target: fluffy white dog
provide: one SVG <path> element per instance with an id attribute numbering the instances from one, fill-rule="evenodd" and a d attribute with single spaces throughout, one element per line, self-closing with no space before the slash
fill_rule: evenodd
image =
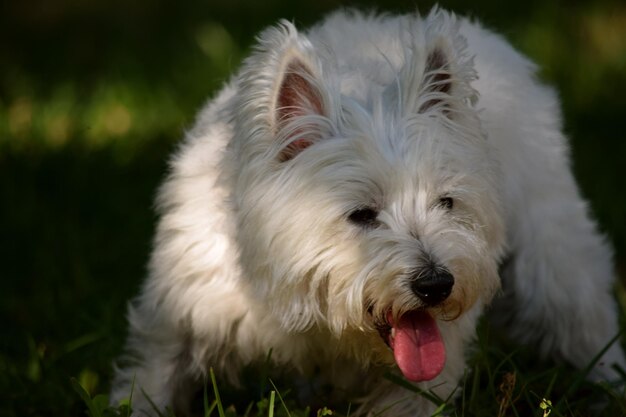
<path id="1" fill-rule="evenodd" d="M 155 413 L 142 391 L 160 408 L 170 406 L 184 414 L 194 382 L 201 381 L 212 366 L 221 378 L 234 383 L 241 368 L 271 356 L 273 364 L 306 378 L 316 369 L 316 378 L 332 384 L 337 395 L 359 403 L 361 415 L 387 409 L 386 416 L 428 416 L 436 407 L 423 397 L 406 398 L 409 392 L 382 377 L 384 372 L 393 371 L 447 399 L 465 372 L 465 352 L 475 336 L 475 325 L 485 307 L 499 291 L 506 301 L 498 315 L 506 319 L 513 337 L 524 343 L 535 343 L 543 355 L 555 356 L 582 367 L 591 362 L 618 332 L 616 308 L 610 292 L 613 280 L 610 248 L 597 232 L 570 172 L 567 143 L 562 131 L 556 94 L 535 80 L 535 66 L 499 37 L 476 24 L 435 8 L 427 17 L 366 15 L 355 12 L 337 12 L 304 34 L 286 21 L 261 33 L 255 52 L 245 62 L 240 72 L 205 108 L 172 161 L 170 173 L 158 196 L 160 219 L 147 281 L 130 310 L 129 363 L 117 371 L 112 400 L 128 397 L 135 382 L 134 409 Z M 594 367 L 592 378 L 613 379 L 612 363 L 625 366 L 622 350 L 614 343 Z"/>

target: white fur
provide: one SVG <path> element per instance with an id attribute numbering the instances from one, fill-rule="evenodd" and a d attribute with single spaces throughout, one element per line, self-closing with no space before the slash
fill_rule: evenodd
<path id="1" fill-rule="evenodd" d="M 469 21 L 435 9 L 427 16 L 376 16 L 339 11 L 303 35 L 286 21 L 260 34 L 259 45 L 240 72 L 204 110 L 171 162 L 171 171 L 158 196 L 160 219 L 147 281 L 130 309 L 129 364 L 117 370 L 111 401 L 128 397 L 134 380 L 133 409 L 153 413 L 141 390 L 159 407 L 186 408 L 192 383 L 201 380 L 212 366 L 223 380 L 236 383 L 240 368 L 263 360 L 271 349 L 273 363 L 306 377 L 315 367 L 352 401 L 362 401 L 360 413 L 367 414 L 397 403 L 386 416 L 429 416 L 435 406 L 382 378 L 383 372 L 396 369 L 392 354 L 373 326 L 390 308 L 395 316 L 422 306 L 406 285 L 409 273 L 430 257 L 447 267 L 456 278 L 451 297 L 431 311 L 437 319 L 447 350 L 446 367 L 436 379 L 417 385 L 447 399 L 465 371 L 465 351 L 475 336 L 476 321 L 499 288 L 503 288 L 504 309 L 496 311 L 507 320 L 512 335 L 525 343 L 535 343 L 543 355 L 552 355 L 583 367 L 619 332 L 612 292 L 611 249 L 597 232 L 572 176 L 555 93 L 535 80 L 535 66 L 498 36 Z M 304 114 L 285 123 L 277 117 L 280 83 L 294 61 L 306 68 L 306 78 L 317 94 L 300 109 Z M 363 231 L 346 219 L 347 213 L 364 205 L 378 208 L 380 227 Z M 434 83 L 426 61 L 434 49 L 442 53 L 451 90 L 441 92 Z M 615 343 L 592 372 L 595 379 L 613 379 L 610 363 L 625 364 L 621 349 Z M 281 163 L 279 156 L 300 132 L 314 139 L 314 144 Z M 443 196 L 454 197 L 455 206 L 449 213 L 435 204 Z M 497 266 L 507 257 L 501 283 Z"/>

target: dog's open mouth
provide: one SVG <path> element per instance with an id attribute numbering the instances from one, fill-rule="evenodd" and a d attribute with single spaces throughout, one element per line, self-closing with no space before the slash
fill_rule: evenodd
<path id="1" fill-rule="evenodd" d="M 391 310 L 387 313 L 387 322 L 377 326 L 380 335 L 393 351 L 395 360 L 404 377 L 411 381 L 418 382 L 430 380 L 436 377 L 443 369 L 446 358 L 445 347 L 435 320 L 426 310 L 413 310 L 406 313 L 394 320 Z"/>

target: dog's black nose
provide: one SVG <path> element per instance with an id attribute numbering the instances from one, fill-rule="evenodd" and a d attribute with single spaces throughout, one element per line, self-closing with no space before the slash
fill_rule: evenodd
<path id="1" fill-rule="evenodd" d="M 450 272 L 442 268 L 432 268 L 426 274 L 422 273 L 415 277 L 411 283 L 411 290 L 419 297 L 422 302 L 428 306 L 434 306 L 444 301 L 451 294 L 454 283 L 454 278 Z"/>

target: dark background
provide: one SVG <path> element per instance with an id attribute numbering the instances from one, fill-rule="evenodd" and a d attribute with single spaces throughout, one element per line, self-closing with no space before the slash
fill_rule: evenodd
<path id="1" fill-rule="evenodd" d="M 283 17 L 305 27 L 340 5 L 336 0 L 214 0 L 181 2 L 141 0 L 127 1 L 34 0 L 0 2 L 0 383 L 0 416 L 24 415 L 84 415 L 84 406 L 69 384 L 70 377 L 76 377 L 90 393 L 107 393 L 113 358 L 120 353 L 125 333 L 125 305 L 141 283 L 155 219 L 152 209 L 153 194 L 166 169 L 166 159 L 199 108 L 236 68 L 259 30 Z M 601 227 L 616 247 L 616 260 L 622 279 L 626 268 L 626 191 L 624 186 L 626 94 L 626 4 L 618 0 L 587 2 L 569 0 L 510 2 L 486 0 L 464 1 L 440 1 L 441 6 L 479 18 L 485 25 L 505 35 L 517 47 L 541 65 L 540 78 L 556 87 L 563 100 L 565 130 L 572 139 L 573 169 Z M 389 11 L 428 11 L 434 2 L 362 2 L 349 4 Z M 620 301 L 625 298 L 620 285 L 617 294 Z"/>

